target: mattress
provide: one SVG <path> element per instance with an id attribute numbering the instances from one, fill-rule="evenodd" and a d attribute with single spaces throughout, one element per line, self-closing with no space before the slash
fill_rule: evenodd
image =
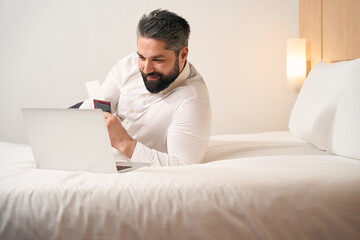
<path id="1" fill-rule="evenodd" d="M 291 136 L 289 132 L 270 132 L 266 133 L 212 136 L 203 163 L 188 166 L 164 167 L 145 167 L 129 172 L 110 174 L 36 169 L 30 146 L 0 142 L 0 239 L 251 239 L 360 239 L 360 161 L 349 158 L 332 155 L 319 150 L 303 141 Z"/>

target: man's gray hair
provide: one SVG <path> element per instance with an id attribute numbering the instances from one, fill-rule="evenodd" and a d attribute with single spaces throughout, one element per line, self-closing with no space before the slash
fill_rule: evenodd
<path id="1" fill-rule="evenodd" d="M 138 24 L 137 31 L 137 37 L 149 38 L 157 40 L 163 41 L 167 44 L 166 48 L 174 51 L 177 57 L 184 47 L 188 46 L 188 41 L 190 33 L 190 27 L 187 21 L 183 18 L 172 12 L 165 10 L 158 9 L 149 13 L 148 15 L 144 14 L 140 20 Z"/>

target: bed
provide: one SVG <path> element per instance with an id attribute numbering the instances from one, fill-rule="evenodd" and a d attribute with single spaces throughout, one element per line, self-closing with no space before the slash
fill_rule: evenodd
<path id="1" fill-rule="evenodd" d="M 360 162 L 353 159 L 329 154 L 316 148 L 286 132 L 267 132 L 269 133 L 213 136 L 203 164 L 179 167 L 143 168 L 130 172 L 118 174 L 76 172 L 36 169 L 29 146 L 5 143 L 0 144 L 1 161 L 0 182 L 0 239 L 7 239 L 344 239 L 358 239 L 360 235 Z"/>
<path id="2" fill-rule="evenodd" d="M 282 131 L 247 134 L 221 135 L 212 136 L 202 164 L 177 167 L 146 167 L 118 174 L 110 174 L 36 169 L 30 146 L 0 142 L 0 239 L 210 239 L 360 239 L 360 55 L 355 51 L 356 56 L 335 57 L 336 63 L 329 64 L 324 62 L 312 64 L 312 68 L 293 108 L 289 122 L 289 131 Z M 321 8 L 337 1 L 312 1 L 300 0 L 300 23 L 314 16 L 303 17 L 302 9 L 317 9 L 325 13 Z M 304 28 L 303 33 L 313 48 L 318 38 Z M 328 51 L 321 45 L 320 55 L 316 54 L 309 61 L 314 62 L 326 58 L 321 55 Z M 303 3 L 312 5 L 304 7 Z"/>

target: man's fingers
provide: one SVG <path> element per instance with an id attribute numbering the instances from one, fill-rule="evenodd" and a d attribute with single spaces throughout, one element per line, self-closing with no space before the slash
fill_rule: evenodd
<path id="1" fill-rule="evenodd" d="M 104 112 L 105 119 L 107 119 L 111 117 L 112 115 L 113 117 L 113 115 L 107 112 Z"/>
<path id="2" fill-rule="evenodd" d="M 120 124 L 120 122 L 114 115 L 110 113 L 104 112 L 105 119 L 106 123 L 108 126 L 111 125 L 115 125 L 119 122 Z"/>

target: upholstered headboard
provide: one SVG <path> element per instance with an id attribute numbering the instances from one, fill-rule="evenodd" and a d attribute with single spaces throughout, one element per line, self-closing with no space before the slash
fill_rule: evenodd
<path id="1" fill-rule="evenodd" d="M 307 52 L 308 70 L 321 60 L 325 62 L 335 62 L 360 58 L 360 0 L 299 0 L 299 20 L 300 38 L 307 38 Z"/>

